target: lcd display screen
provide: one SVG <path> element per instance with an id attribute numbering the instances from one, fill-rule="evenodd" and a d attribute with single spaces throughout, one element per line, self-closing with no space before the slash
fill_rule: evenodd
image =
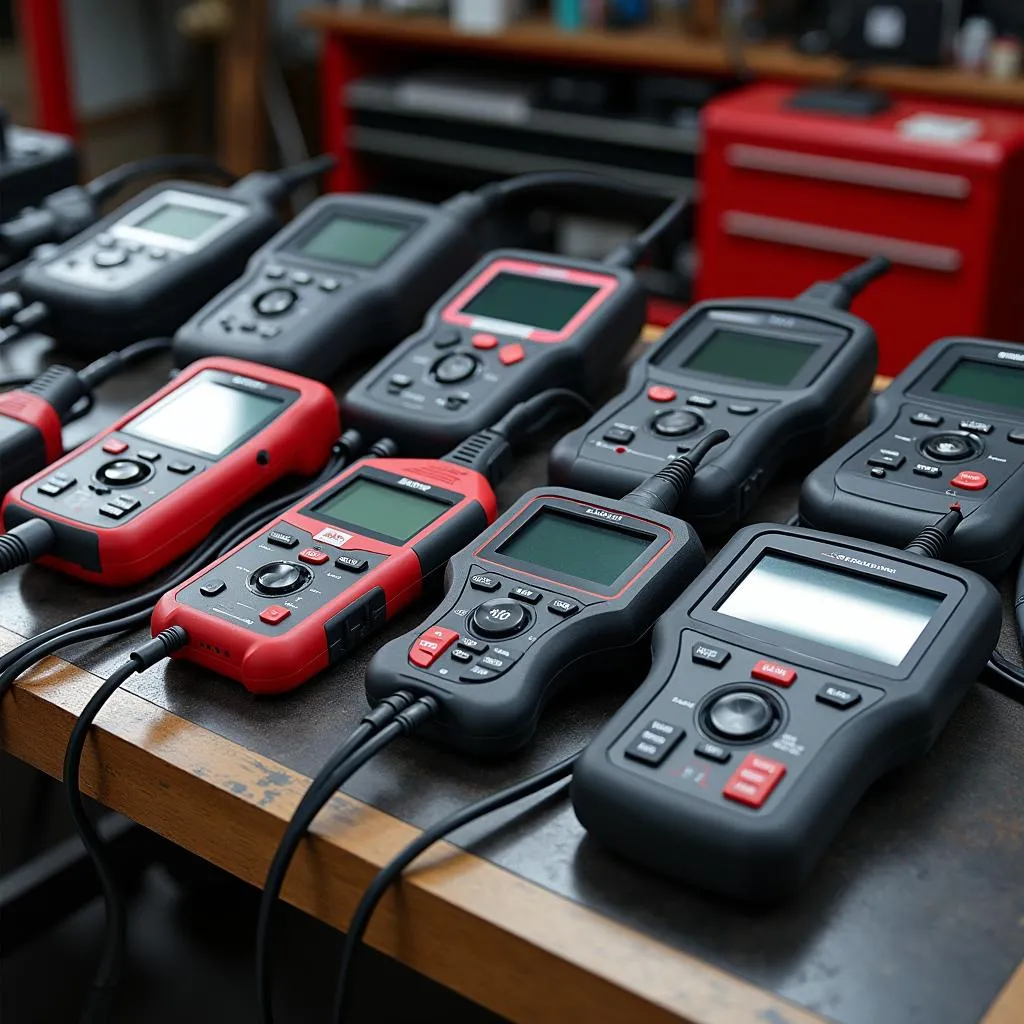
<path id="1" fill-rule="evenodd" d="M 656 537 L 585 520 L 576 516 L 545 508 L 536 514 L 498 549 L 504 556 L 549 572 L 564 574 L 604 586 L 611 586 L 648 547 Z"/>
<path id="2" fill-rule="evenodd" d="M 789 557 L 765 554 L 716 609 L 724 615 L 846 651 L 892 666 L 899 665 L 924 631 L 944 598 L 936 594 L 892 585 Z"/>
<path id="3" fill-rule="evenodd" d="M 358 477 L 349 484 L 314 507 L 313 511 L 318 517 L 361 531 L 380 535 L 399 543 L 407 541 L 444 513 L 450 506 L 447 502 L 395 487 L 388 486 L 366 477 Z"/>
<path id="4" fill-rule="evenodd" d="M 376 267 L 391 255 L 410 233 L 412 226 L 360 219 L 344 216 L 334 216 L 298 245 L 298 251 L 307 256 L 322 260 L 366 267 Z"/>
<path id="5" fill-rule="evenodd" d="M 1003 365 L 967 359 L 963 359 L 957 363 L 935 389 L 937 393 L 1020 409 L 1024 409 L 1024 366 Z"/>
<path id="6" fill-rule="evenodd" d="M 505 272 L 500 272 L 460 310 L 463 314 L 493 319 L 556 332 L 562 330 L 585 305 L 600 288 L 595 286 Z"/>
<path id="7" fill-rule="evenodd" d="M 194 381 L 169 395 L 127 425 L 125 431 L 139 437 L 176 448 L 183 448 L 214 458 L 219 457 L 261 428 L 279 413 L 283 404 L 282 398 L 248 391 L 211 380 L 207 374 L 199 374 Z"/>
<path id="8" fill-rule="evenodd" d="M 131 226 L 148 231 L 188 241 L 196 239 L 228 216 L 224 213 L 180 204 L 167 203 L 142 220 Z"/>
<path id="9" fill-rule="evenodd" d="M 708 339 L 682 366 L 687 369 L 740 380 L 777 386 L 787 386 L 794 381 L 819 346 L 811 343 L 728 330 L 716 330 Z"/>

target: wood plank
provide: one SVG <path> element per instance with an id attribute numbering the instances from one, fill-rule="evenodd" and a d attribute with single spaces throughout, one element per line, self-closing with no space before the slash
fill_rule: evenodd
<path id="1" fill-rule="evenodd" d="M 825 1024 L 819 1017 L 749 983 L 625 927 L 477 857 L 442 843 L 384 900 L 368 934 L 370 944 L 512 1021 L 563 1024 L 565 1020 L 679 1022 L 691 1024 Z M 259 885 L 285 825 L 309 780 L 122 689 L 101 713 L 83 761 L 83 789 L 104 803 L 253 884 Z M 419 833 L 413 826 L 350 798 L 338 794 L 317 820 L 313 835 L 297 854 L 284 894 L 289 901 L 339 928 L 344 926 L 373 874 Z M 4 699 L 0 738 L 9 752 L 57 778 L 72 722 L 100 681 L 97 677 L 57 659 L 48 659 Z M 5 649 L 20 640 L 12 632 L 0 630 Z"/>
<path id="2" fill-rule="evenodd" d="M 224 39 L 219 43 L 218 64 L 218 145 L 220 163 L 239 177 L 266 165 L 267 125 L 263 102 L 263 76 L 267 42 L 268 24 L 267 0 L 231 0 L 230 24 Z"/>
<path id="3" fill-rule="evenodd" d="M 456 32 L 445 18 L 429 16 L 401 17 L 378 12 L 345 12 L 324 6 L 304 10 L 300 20 L 309 27 L 367 43 L 566 62 L 591 63 L 625 68 L 727 74 L 734 70 L 725 47 L 718 38 L 700 38 L 682 33 L 670 25 L 657 25 L 625 31 L 588 30 L 576 33 L 560 32 L 549 19 L 541 16 L 524 19 L 498 35 L 472 35 Z M 951 68 L 876 67 L 866 69 L 857 81 L 869 86 L 896 91 L 1001 104 L 1024 105 L 1024 79 L 1003 81 Z M 847 62 L 833 56 L 813 57 L 800 54 L 785 42 L 770 42 L 745 46 L 743 54 L 750 71 L 763 76 L 813 82 L 838 81 L 848 67 Z"/>
<path id="4" fill-rule="evenodd" d="M 1022 962 L 1003 989 L 984 1018 L 983 1024 L 1020 1024 L 1024 1019 L 1024 962 Z"/>

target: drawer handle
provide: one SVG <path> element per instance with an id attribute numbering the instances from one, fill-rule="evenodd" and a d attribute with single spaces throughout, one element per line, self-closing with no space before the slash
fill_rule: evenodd
<path id="1" fill-rule="evenodd" d="M 963 254 L 957 249 L 817 225 L 737 211 L 730 211 L 723 215 L 723 228 L 728 235 L 833 253 L 866 258 L 877 255 L 885 256 L 895 264 L 954 274 L 963 266 Z"/>
<path id="2" fill-rule="evenodd" d="M 733 167 L 817 180 L 838 182 L 906 193 L 961 200 L 967 199 L 971 193 L 971 182 L 963 176 L 917 170 L 861 161 L 792 152 L 742 144 L 733 144 L 726 148 L 726 160 Z"/>

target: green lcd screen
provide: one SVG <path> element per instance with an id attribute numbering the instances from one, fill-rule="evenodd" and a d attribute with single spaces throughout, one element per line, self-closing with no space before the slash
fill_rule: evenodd
<path id="1" fill-rule="evenodd" d="M 551 331 L 561 331 L 583 307 L 597 291 L 599 287 L 501 271 L 462 308 L 460 312 L 471 316 L 488 318 Z"/>
<path id="2" fill-rule="evenodd" d="M 1024 409 L 1024 368 L 965 359 L 958 362 L 935 389 L 937 393 L 1020 409 Z"/>
<path id="3" fill-rule="evenodd" d="M 656 538 L 619 527 L 590 522 L 575 516 L 545 508 L 536 514 L 498 550 L 505 556 L 547 571 L 567 575 L 603 586 L 610 586 L 648 547 Z"/>
<path id="4" fill-rule="evenodd" d="M 447 502 L 395 487 L 388 486 L 368 478 L 358 476 L 354 481 L 312 508 L 318 517 L 358 531 L 379 535 L 399 543 L 407 541 L 440 516 L 450 507 Z"/>
<path id="5" fill-rule="evenodd" d="M 151 232 L 189 241 L 196 239 L 225 218 L 227 214 L 180 204 L 167 203 L 133 226 Z"/>
<path id="6" fill-rule="evenodd" d="M 298 251 L 307 256 L 322 260 L 366 267 L 377 267 L 393 253 L 410 232 L 412 226 L 354 218 L 347 216 L 334 216 L 316 230 L 298 246 Z"/>
<path id="7" fill-rule="evenodd" d="M 682 367 L 690 370 L 714 374 L 734 379 L 777 386 L 786 386 L 792 383 L 818 348 L 815 344 L 729 330 L 716 330 Z"/>

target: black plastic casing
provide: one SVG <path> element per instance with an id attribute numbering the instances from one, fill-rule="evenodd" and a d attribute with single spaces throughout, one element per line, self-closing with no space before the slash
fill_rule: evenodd
<path id="1" fill-rule="evenodd" d="M 19 289 L 26 302 L 43 301 L 49 310 L 48 328 L 63 349 L 91 358 L 143 338 L 172 335 L 187 318 L 243 271 L 250 254 L 279 228 L 275 206 L 252 189 L 226 189 L 189 181 L 169 181 L 148 188 L 85 231 L 63 243 L 47 257 L 29 264 L 20 278 Z M 124 265 L 100 271 L 91 260 L 113 236 L 115 249 L 121 245 L 115 234 L 122 226 L 131 228 L 131 218 L 147 219 L 139 210 L 163 193 L 185 193 L 231 207 L 233 214 L 220 232 L 194 252 L 177 251 L 155 237 L 148 243 L 130 242 L 141 246 Z M 153 260 L 152 250 L 163 251 L 163 256 Z"/>
<path id="2" fill-rule="evenodd" d="M 626 859 L 703 889 L 744 901 L 773 902 L 791 895 L 800 887 L 867 788 L 881 775 L 927 752 L 982 669 L 1000 634 L 1001 598 L 991 584 L 974 573 L 891 548 L 804 529 L 760 525 L 740 530 L 660 620 L 654 629 L 654 658 L 649 677 L 586 749 L 575 770 L 571 797 L 579 820 L 600 843 Z M 854 576 L 927 590 L 942 599 L 927 626 L 898 666 L 748 623 L 714 611 L 765 551 L 811 561 Z M 720 690 L 736 685 L 770 695 L 783 712 L 776 731 L 751 743 L 728 742 L 709 728 L 704 713 Z M 783 765 L 787 771 L 759 809 L 728 799 L 721 793 L 750 753 Z M 654 719 L 670 720 L 686 733 L 658 767 L 626 758 L 624 748 Z M 793 668 L 798 675 L 789 687 L 750 681 L 760 658 Z M 857 692 L 857 702 L 843 709 L 824 703 L 817 696 L 827 685 Z M 720 668 L 699 663 L 694 656 L 694 644 L 730 653 Z M 697 745 L 707 740 L 731 755 L 725 765 L 696 755 Z"/>
<path id="3" fill-rule="evenodd" d="M 1024 345 L 970 338 L 947 338 L 930 345 L 874 399 L 870 425 L 816 468 L 805 480 L 800 495 L 800 519 L 808 525 L 902 547 L 958 501 L 965 516 L 947 552 L 947 559 L 991 578 L 1001 576 L 1024 546 L 1024 443 L 1009 441 L 1010 433 L 1024 431 L 1024 410 L 943 395 L 933 391 L 962 357 L 1024 370 Z M 973 422 L 993 428 L 988 435 L 971 429 L 961 432 L 972 437 L 979 450 L 977 456 L 954 462 L 937 462 L 920 449 L 930 436 L 950 432 L 961 433 L 960 424 Z M 867 460 L 883 448 L 902 454 L 904 465 L 884 470 L 884 479 L 872 478 Z M 951 479 L 964 470 L 983 472 L 990 482 L 983 490 L 969 490 L 951 486 Z M 924 412 L 943 418 L 938 427 L 915 425 L 909 417 Z M 942 474 L 936 478 L 923 477 L 914 470 L 921 464 L 935 467 Z"/>
<path id="4" fill-rule="evenodd" d="M 173 349 L 177 366 L 206 356 L 225 355 L 248 359 L 325 381 L 366 352 L 384 353 L 418 327 L 431 303 L 478 257 L 475 221 L 479 201 L 468 195 L 439 206 L 387 196 L 350 194 L 322 196 L 250 258 L 245 276 L 218 294 L 176 332 Z M 346 215 L 408 229 L 410 234 L 378 265 L 369 267 L 304 255 L 298 248 L 334 216 Z M 295 303 L 282 315 L 260 315 L 255 304 L 261 295 L 281 287 L 295 294 Z M 292 273 L 300 275 L 301 285 L 291 280 Z M 321 285 L 338 285 L 328 293 Z"/>
<path id="5" fill-rule="evenodd" d="M 486 531 L 450 560 L 445 577 L 445 600 L 418 628 L 387 643 L 370 661 L 365 682 L 368 699 L 374 705 L 399 690 L 436 697 L 441 711 L 424 729 L 424 735 L 462 751 L 485 756 L 504 754 L 525 745 L 533 735 L 544 706 L 557 691 L 575 680 L 606 672 L 622 658 L 646 657 L 635 649 L 683 586 L 697 575 L 705 564 L 704 550 L 694 530 L 678 519 L 623 502 L 611 501 L 567 489 L 539 488 L 526 493 Z M 498 550 L 542 507 L 642 532 L 652 538 L 648 547 L 608 588 L 551 572 L 543 577 L 502 556 Z M 486 682 L 458 682 L 459 671 L 448 650 L 428 669 L 415 668 L 409 661 L 410 649 L 425 632 L 439 625 L 473 637 L 472 612 L 479 603 L 508 595 L 517 586 L 541 592 L 539 603 L 529 606 L 534 619 L 524 634 L 504 640 L 487 640 L 490 656 L 509 647 L 517 659 L 504 673 Z M 580 609 L 563 619 L 547 611 L 551 601 L 570 601 Z M 474 590 L 470 578 L 489 576 L 499 587 L 493 591 Z"/>
<path id="6" fill-rule="evenodd" d="M 704 537 L 723 533 L 744 517 L 781 467 L 789 462 L 823 453 L 869 393 L 877 367 L 877 341 L 872 327 L 853 315 L 814 303 L 774 299 L 740 299 L 699 303 L 686 313 L 632 366 L 625 390 L 609 401 L 584 424 L 560 440 L 552 450 L 548 474 L 554 483 L 621 497 L 679 453 L 678 444 L 691 447 L 715 428 L 727 429 L 731 439 L 713 449 L 699 468 L 681 512 Z M 820 345 L 790 386 L 772 386 L 661 365 L 661 360 L 683 363 L 707 341 L 716 328 L 811 342 Z M 657 436 L 650 426 L 654 418 L 676 408 L 697 415 L 704 423 L 691 433 L 670 440 Z M 665 385 L 678 393 L 675 400 L 663 404 L 647 398 L 651 385 Z M 605 434 L 620 424 L 636 436 L 624 446 L 604 440 Z M 711 408 L 688 404 L 690 396 L 714 402 Z M 737 416 L 729 409 L 737 404 L 757 411 Z"/>
<path id="7" fill-rule="evenodd" d="M 39 205 L 46 197 L 64 188 L 75 185 L 78 179 L 78 155 L 73 141 L 70 137 L 32 128 L 9 126 L 7 130 L 7 155 L 0 162 L 0 221 L 7 220 L 26 207 Z"/>
<path id="8" fill-rule="evenodd" d="M 473 434 L 494 424 L 516 404 L 550 388 L 565 387 L 593 399 L 607 380 L 610 368 L 619 363 L 639 336 L 647 316 L 644 293 L 633 272 L 594 261 L 578 260 L 521 250 L 506 249 L 490 252 L 476 264 L 430 309 L 422 329 L 410 337 L 355 384 L 342 399 L 343 421 L 370 439 L 388 436 L 409 456 L 436 457 L 444 454 Z M 531 340 L 520 333 L 504 332 L 498 322 L 476 327 L 446 322 L 442 314 L 498 261 L 515 261 L 613 278 L 616 287 L 572 335 L 556 343 Z M 435 383 L 431 369 L 445 356 L 461 352 L 479 361 L 479 370 L 472 379 L 449 386 Z M 512 366 L 500 363 L 501 349 L 516 343 L 523 347 L 526 357 Z M 500 345 L 486 352 L 472 347 L 472 337 L 481 332 L 498 337 Z M 412 386 L 401 392 L 388 392 L 389 380 L 398 372 L 413 380 Z M 452 347 L 440 349 L 433 344 L 443 334 L 458 338 Z M 445 402 L 467 395 L 465 403 L 452 409 Z"/>

